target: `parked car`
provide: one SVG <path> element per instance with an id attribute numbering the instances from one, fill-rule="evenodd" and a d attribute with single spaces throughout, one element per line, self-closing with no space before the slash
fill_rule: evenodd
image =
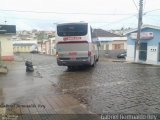
<path id="1" fill-rule="evenodd" d="M 31 53 L 38 53 L 40 52 L 36 50 L 32 50 L 32 51 L 29 52 Z"/>
<path id="2" fill-rule="evenodd" d="M 126 58 L 127 54 L 127 52 L 124 52 L 119 54 L 118 53 L 117 58 Z"/>

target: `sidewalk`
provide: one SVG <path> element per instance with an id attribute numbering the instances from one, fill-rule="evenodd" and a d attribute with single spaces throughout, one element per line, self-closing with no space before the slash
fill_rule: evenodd
<path id="1" fill-rule="evenodd" d="M 32 100 L 26 102 L 22 102 L 8 106 L 7 107 L 6 114 L 89 114 L 91 113 L 87 111 L 86 107 L 78 102 L 77 100 L 70 96 L 65 94 L 61 94 L 63 95 L 46 96 L 41 96 L 37 97 Z"/>
<path id="2" fill-rule="evenodd" d="M 36 120 L 33 117 L 40 115 L 40 118 L 41 118 L 41 115 L 45 116 L 49 116 L 53 117 L 53 115 L 64 118 L 68 116 L 72 117 L 76 115 L 79 117 L 81 115 L 98 116 L 95 114 L 93 114 L 87 110 L 87 108 L 77 100 L 71 96 L 70 95 L 55 91 L 55 87 L 44 77 L 39 77 L 38 78 L 37 73 L 36 69 L 35 72 L 31 74 L 27 74 L 25 71 L 24 59 L 28 57 L 29 59 L 30 55 L 29 57 L 24 55 L 24 58 L 23 56 L 21 57 L 17 56 L 15 61 L 7 63 L 7 64 L 9 68 L 9 73 L 7 74 L 2 76 L 1 83 L 2 92 L 0 98 L 4 97 L 6 99 L 1 101 L 0 102 L 0 120 L 2 115 L 8 115 L 29 116 L 34 120 Z M 56 118 L 58 119 L 50 119 L 51 120 L 64 120 L 60 119 Z M 26 120 L 32 120 L 30 119 L 26 118 Z M 43 119 L 38 119 L 37 117 L 37 120 L 41 120 Z M 65 120 L 69 120 L 71 119 L 63 119 Z M 73 119 L 71 120 L 76 120 L 77 119 Z M 44 119 L 44 120 L 48 120 L 48 119 Z"/>
<path id="3" fill-rule="evenodd" d="M 111 58 L 107 57 L 100 57 L 99 59 L 102 61 L 115 62 L 126 62 L 126 60 L 124 59 Z"/>
<path id="4" fill-rule="evenodd" d="M 86 107 L 78 102 L 77 100 L 72 97 L 68 95 L 62 94 L 64 95 L 48 96 L 41 96 L 37 97 L 34 99 L 27 102 L 23 102 L 16 104 L 10 105 L 6 107 L 6 111 L 5 115 L 0 116 L 0 120 L 1 120 L 1 116 L 2 118 L 3 119 L 8 119 L 12 118 L 12 120 L 100 120 L 100 116 L 96 115 L 98 114 L 93 114 L 87 111 Z"/>

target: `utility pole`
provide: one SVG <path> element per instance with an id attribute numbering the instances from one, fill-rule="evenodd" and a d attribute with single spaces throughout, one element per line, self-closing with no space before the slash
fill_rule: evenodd
<path id="1" fill-rule="evenodd" d="M 2 61 L 1 57 L 2 53 L 1 55 L 2 51 L 1 46 L 1 40 L 0 42 L 0 67 L 2 63 L 1 62 Z"/>
<path id="2" fill-rule="evenodd" d="M 136 45 L 136 53 L 135 58 L 136 56 L 135 61 L 136 62 L 140 61 L 139 60 L 139 53 L 140 45 L 141 31 L 142 22 L 143 8 L 143 0 L 140 0 L 139 3 L 139 11 L 138 24 L 137 38 Z"/>

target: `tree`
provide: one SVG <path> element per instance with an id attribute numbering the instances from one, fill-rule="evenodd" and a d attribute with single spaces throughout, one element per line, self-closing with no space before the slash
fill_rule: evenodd
<path id="1" fill-rule="evenodd" d="M 42 41 L 43 39 L 47 39 L 48 38 L 45 32 L 42 31 L 37 34 L 37 39 L 38 41 Z"/>

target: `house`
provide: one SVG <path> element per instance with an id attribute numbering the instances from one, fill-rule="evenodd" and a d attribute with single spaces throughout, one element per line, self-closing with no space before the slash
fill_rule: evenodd
<path id="1" fill-rule="evenodd" d="M 49 54 L 47 55 L 51 54 L 51 41 L 50 40 L 47 40 L 43 41 L 43 43 L 45 45 L 43 45 L 45 49 L 44 48 L 45 54 Z"/>
<path id="2" fill-rule="evenodd" d="M 93 36 L 97 38 L 98 41 L 100 41 L 100 53 L 101 55 L 108 54 L 109 57 L 115 57 L 120 53 L 126 51 L 127 47 L 127 38 L 124 36 L 123 36 L 116 34 L 100 29 L 94 29 L 93 34 Z"/>
<path id="3" fill-rule="evenodd" d="M 23 53 L 30 52 L 36 49 L 37 44 L 38 45 L 36 40 L 26 40 L 28 41 L 22 40 L 18 40 L 16 41 L 12 41 L 13 45 L 13 51 L 14 53 L 19 52 Z"/>
<path id="4" fill-rule="evenodd" d="M 55 46 L 56 42 L 55 37 L 51 37 L 53 38 L 50 38 L 51 42 L 51 55 L 55 55 L 56 53 L 56 47 Z"/>
<path id="5" fill-rule="evenodd" d="M 38 42 L 38 46 L 41 48 L 38 48 L 42 50 L 40 51 L 45 54 L 51 55 L 55 55 L 56 54 L 55 45 L 55 37 L 54 37 L 41 41 Z"/>
<path id="6" fill-rule="evenodd" d="M 0 25 L 0 59 L 6 61 L 12 61 L 14 60 L 13 49 L 12 40 L 11 42 L 12 35 L 15 35 L 16 33 L 16 26 L 14 25 Z"/>
<path id="7" fill-rule="evenodd" d="M 97 38 L 99 42 L 100 40 L 101 46 L 100 50 L 101 49 L 102 50 L 106 50 L 104 51 L 109 50 L 126 50 L 127 48 L 127 38 L 125 37 L 98 37 L 99 38 Z"/>
<path id="8" fill-rule="evenodd" d="M 153 64 L 160 65 L 160 27 L 156 26 L 148 25 L 144 25 L 143 27 L 142 25 L 139 46 L 139 54 L 137 54 L 136 46 L 137 34 L 137 29 L 135 29 L 131 30 L 126 33 L 127 37 L 127 55 L 126 60 L 128 61 L 142 63 L 149 64 Z"/>

